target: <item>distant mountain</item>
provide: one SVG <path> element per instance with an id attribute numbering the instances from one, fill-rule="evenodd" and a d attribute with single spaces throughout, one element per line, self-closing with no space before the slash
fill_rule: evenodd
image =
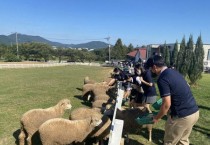
<path id="1" fill-rule="evenodd" d="M 22 34 L 18 34 L 17 36 L 18 40 L 18 43 L 27 43 L 33 42 L 46 43 L 52 46 L 61 47 L 70 48 L 68 47 L 77 48 L 82 48 L 97 49 L 104 48 L 108 47 L 108 44 L 104 42 L 100 41 L 92 41 L 87 43 L 75 44 L 65 44 L 57 42 L 50 41 L 42 37 L 38 36 L 34 36 Z M 16 35 L 15 33 L 7 36 L 5 35 L 0 35 L 0 44 L 4 44 L 8 45 L 16 43 Z"/>

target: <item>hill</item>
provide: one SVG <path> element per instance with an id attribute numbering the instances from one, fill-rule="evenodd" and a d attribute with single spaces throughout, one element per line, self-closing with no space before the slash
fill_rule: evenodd
<path id="1" fill-rule="evenodd" d="M 57 42 L 55 42 L 51 41 L 39 36 L 34 36 L 22 34 L 18 34 L 18 43 L 28 43 L 33 42 L 46 43 L 52 46 L 60 47 L 71 48 L 69 47 L 76 48 L 82 48 L 97 49 L 104 48 L 108 47 L 108 44 L 104 42 L 100 41 L 92 41 L 87 43 L 75 44 L 65 44 Z M 0 44 L 10 45 L 12 42 L 12 44 L 16 43 L 16 35 L 15 33 L 7 36 L 5 35 L 0 35 Z"/>

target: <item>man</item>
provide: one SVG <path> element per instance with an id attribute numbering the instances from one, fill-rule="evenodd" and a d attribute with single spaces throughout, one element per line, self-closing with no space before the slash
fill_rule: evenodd
<path id="1" fill-rule="evenodd" d="M 199 111 L 194 98 L 188 84 L 180 73 L 173 69 L 170 69 L 165 66 L 164 59 L 160 56 L 156 55 L 151 58 L 148 59 L 146 65 L 151 69 L 153 73 L 157 74 L 159 77 L 157 81 L 158 86 L 161 98 L 162 98 L 163 102 L 160 109 L 159 113 L 153 118 L 153 122 L 156 123 L 165 115 L 168 114 L 168 118 L 166 123 L 165 126 L 164 145 L 177 145 L 175 144 L 189 145 L 189 136 L 191 133 L 193 125 L 196 123 L 199 117 Z"/>

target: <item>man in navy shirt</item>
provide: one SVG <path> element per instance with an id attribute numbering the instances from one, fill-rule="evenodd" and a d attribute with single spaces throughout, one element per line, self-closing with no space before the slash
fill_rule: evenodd
<path id="1" fill-rule="evenodd" d="M 153 119 L 154 123 L 158 122 L 164 115 L 168 114 L 168 118 L 166 123 L 165 126 L 164 145 L 177 145 L 175 144 L 189 145 L 189 136 L 191 133 L 193 125 L 196 123 L 199 117 L 199 111 L 189 86 L 183 77 L 180 73 L 173 69 L 170 69 L 165 66 L 164 59 L 160 56 L 156 55 L 151 58 L 148 59 L 146 65 L 151 68 L 152 72 L 158 75 L 159 76 L 157 82 L 161 98 L 162 98 L 163 102 L 159 112 Z"/>

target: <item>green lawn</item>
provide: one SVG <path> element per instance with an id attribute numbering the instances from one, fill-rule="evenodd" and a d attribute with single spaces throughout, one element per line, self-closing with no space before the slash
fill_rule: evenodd
<path id="1" fill-rule="evenodd" d="M 19 121 L 22 114 L 31 109 L 38 108 L 46 108 L 54 105 L 61 99 L 68 98 L 72 101 L 73 109 L 84 105 L 81 103 L 84 102 L 80 99 L 81 93 L 80 89 L 82 86 L 84 77 L 88 76 L 98 81 L 101 81 L 108 76 L 111 69 L 109 68 L 96 67 L 86 66 L 65 66 L 63 67 L 41 68 L 13 69 L 4 69 L 0 70 L 0 145 L 14 145 L 16 141 L 17 137 L 19 133 Z M 199 87 L 192 89 L 194 95 L 200 108 L 200 117 L 199 121 L 194 128 L 190 137 L 190 140 L 192 144 L 196 145 L 200 144 L 205 145 L 210 144 L 210 138 L 206 135 L 209 134 L 210 136 L 210 74 L 204 74 L 202 79 L 199 82 Z M 131 133 L 130 136 L 131 139 L 129 145 L 156 144 L 161 144 L 163 138 L 164 132 L 164 120 L 162 120 L 154 126 L 153 133 L 153 142 L 151 143 L 147 142 L 148 134 L 145 128 L 137 133 Z M 65 112 L 64 118 L 68 118 L 69 112 Z"/>

